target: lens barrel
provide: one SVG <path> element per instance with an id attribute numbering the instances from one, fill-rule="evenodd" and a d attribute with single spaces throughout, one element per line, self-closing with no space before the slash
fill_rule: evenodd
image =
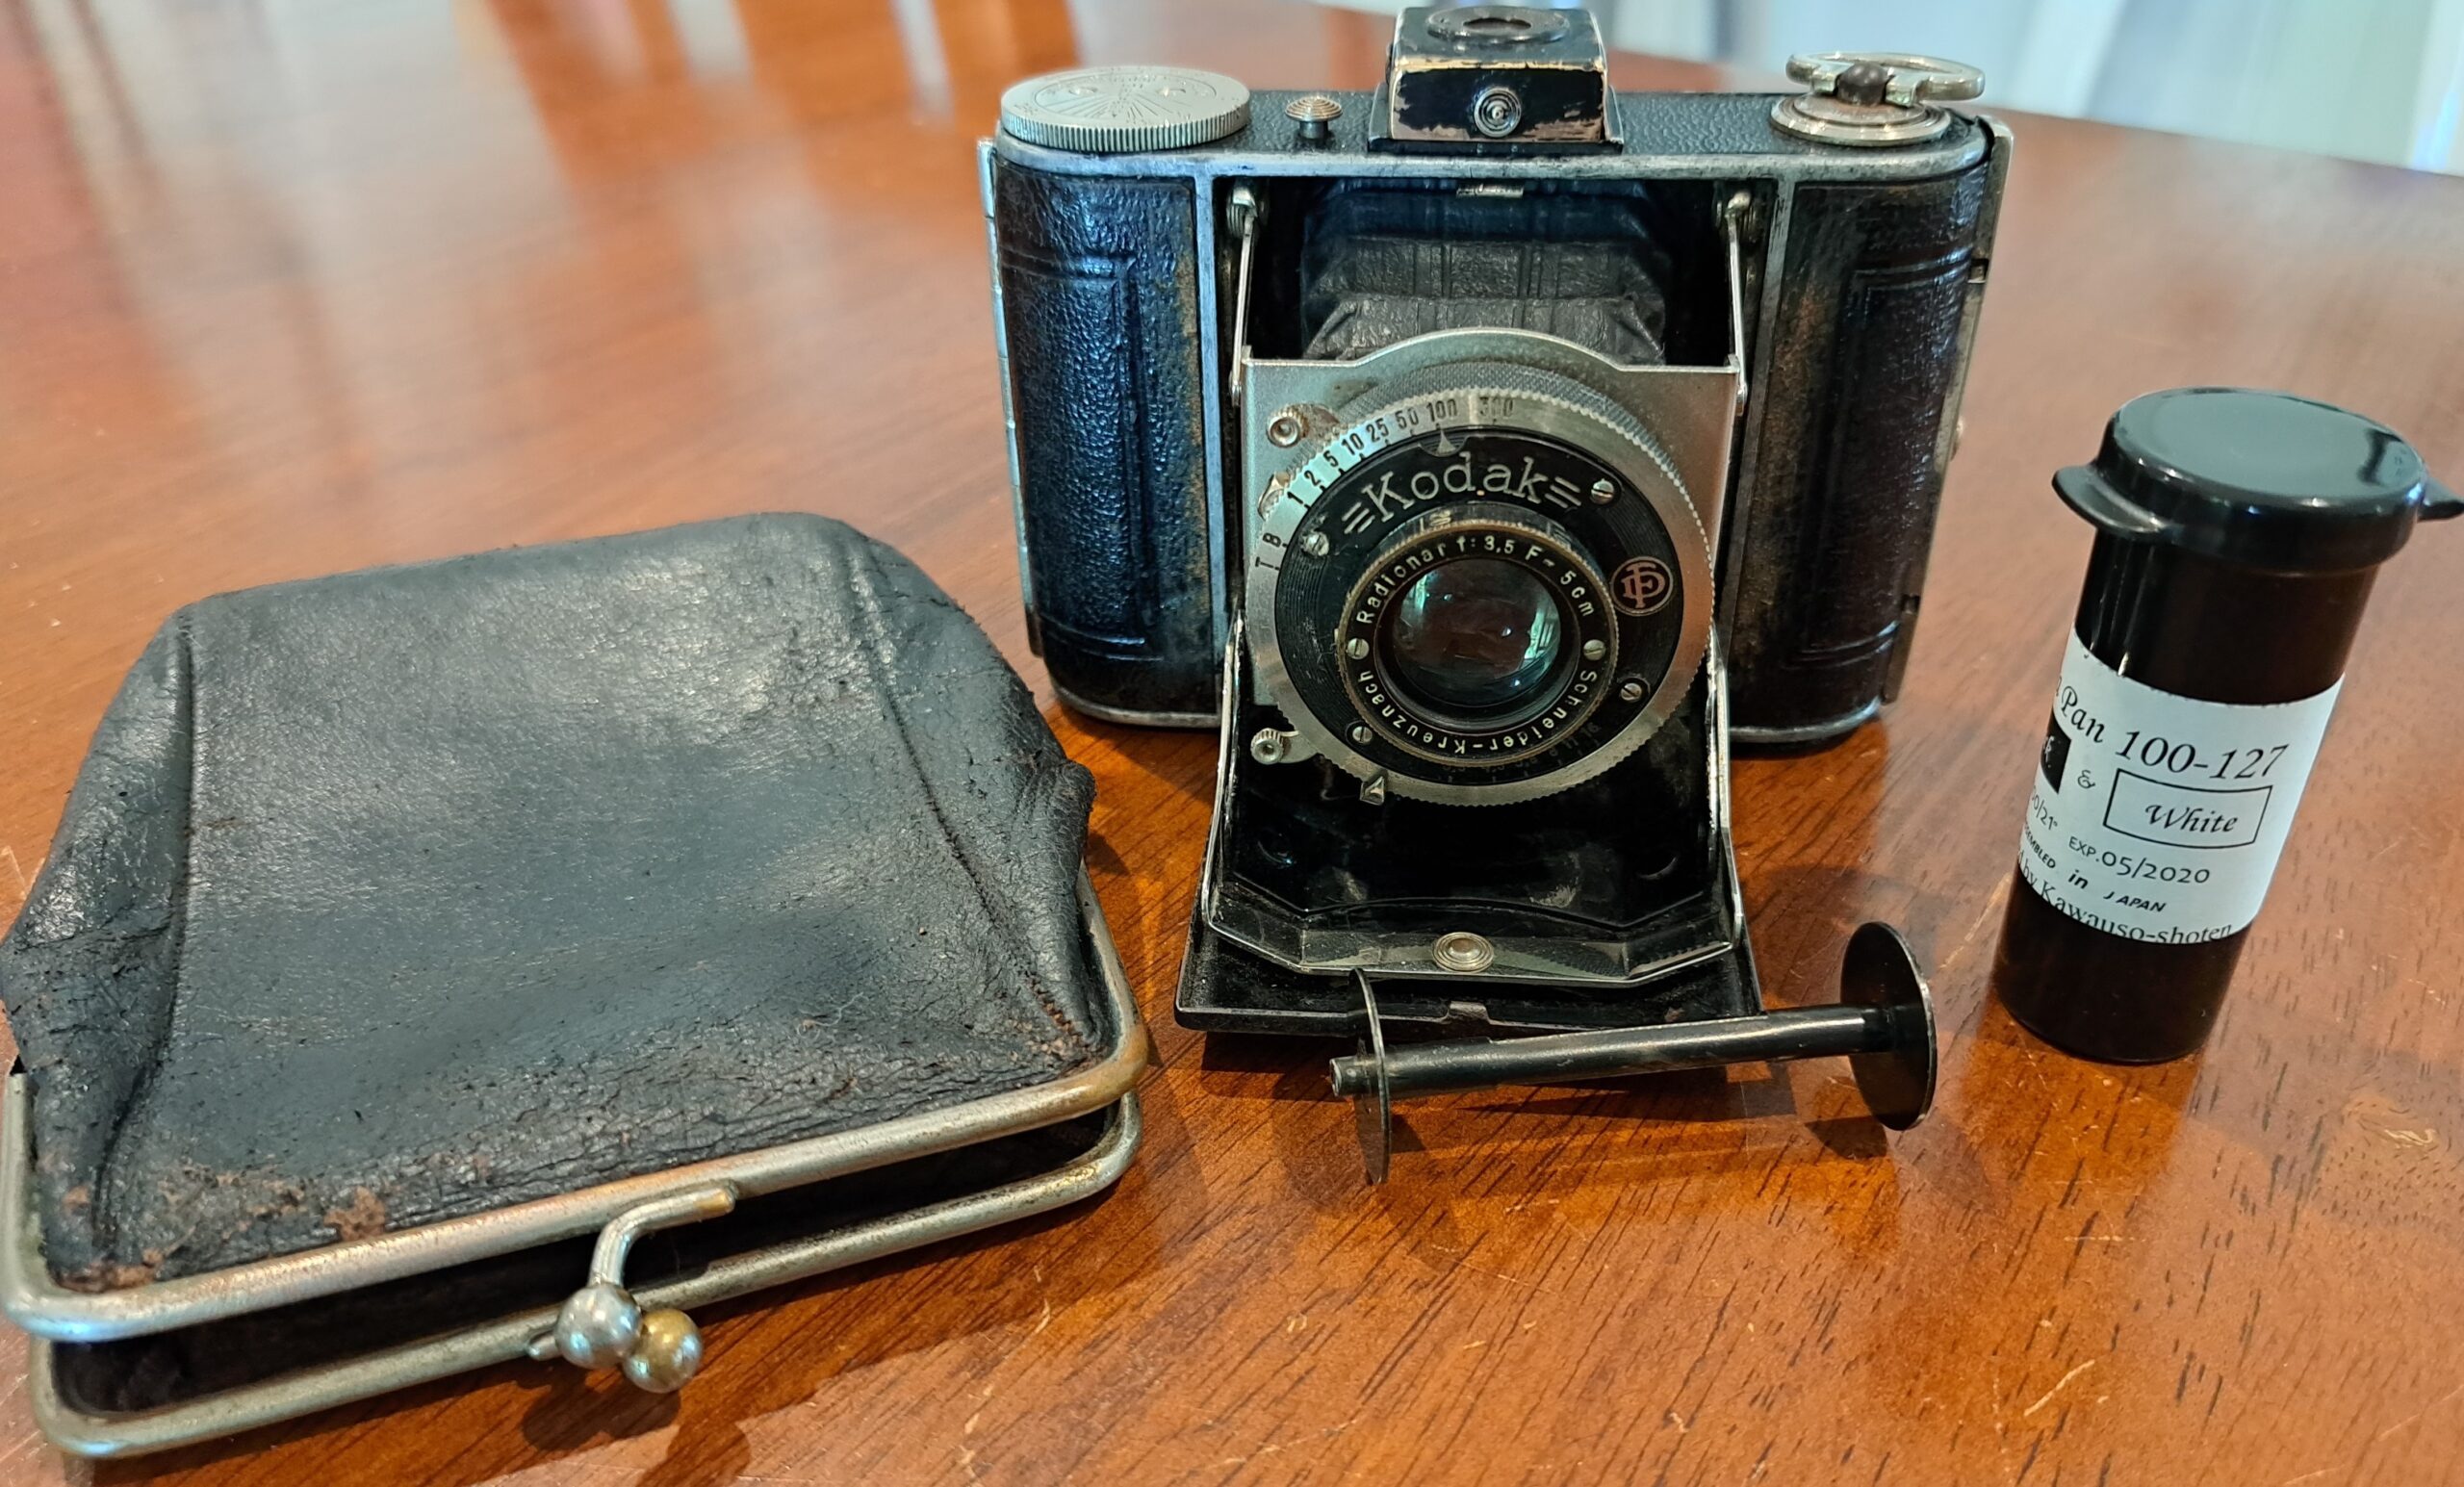
<path id="1" fill-rule="evenodd" d="M 1472 364 L 1440 369 L 1345 418 L 1261 509 L 1244 611 L 1258 684 L 1318 755 L 1392 795 L 1461 805 L 1533 799 L 1597 776 L 1640 747 L 1680 704 L 1707 652 L 1711 594 L 1707 544 L 1687 496 L 1655 440 L 1627 410 L 1575 380 L 1531 368 Z"/>
<path id="2" fill-rule="evenodd" d="M 1402 526 L 1362 569 L 1332 629 L 1357 744 L 1360 731 L 1432 763 L 1502 766 L 1550 749 L 1598 705 L 1617 660 L 1618 630 L 1604 579 L 1582 543 L 1558 524 L 1501 502 L 1470 501 L 1440 506 Z"/>

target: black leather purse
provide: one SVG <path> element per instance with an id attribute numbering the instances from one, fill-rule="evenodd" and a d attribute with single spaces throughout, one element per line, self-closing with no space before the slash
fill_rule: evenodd
<path id="1" fill-rule="evenodd" d="M 1079 860 L 1092 790 L 984 634 L 906 559 L 837 523 L 808 516 L 761 516 L 250 590 L 194 603 L 164 626 L 105 716 L 35 889 L 0 951 L 0 995 L 20 1049 L 0 1135 L 0 1308 L 31 1333 L 37 1418 L 56 1442 L 91 1454 L 167 1447 L 521 1355 L 621 1368 L 645 1387 L 675 1388 L 699 1366 L 701 1341 L 680 1309 L 1052 1208 L 1109 1186 L 1135 1150 L 1142 1033 Z"/>

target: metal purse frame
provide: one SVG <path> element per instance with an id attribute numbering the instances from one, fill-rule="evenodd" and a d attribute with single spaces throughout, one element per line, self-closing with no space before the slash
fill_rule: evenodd
<path id="1" fill-rule="evenodd" d="M 1100 1192 L 1122 1176 L 1142 1139 L 1135 1085 L 1149 1053 L 1132 991 L 1085 869 L 1077 883 L 1082 918 L 1095 951 L 1112 1041 L 1102 1060 L 1053 1082 L 883 1122 L 594 1186 L 572 1193 L 123 1291 L 90 1294 L 59 1287 L 45 1264 L 33 1183 L 30 1083 L 22 1071 L 9 1076 L 0 1128 L 0 1310 L 33 1335 L 28 1382 L 38 1427 L 61 1449 L 90 1458 L 148 1452 L 264 1425 L 500 1362 L 541 1355 L 537 1344 L 559 1320 L 556 1306 L 530 1309 L 411 1344 L 285 1374 L 193 1400 L 123 1414 L 87 1410 L 62 1394 L 55 1345 L 142 1337 L 345 1292 L 584 1235 L 640 1226 L 639 1218 L 723 1187 L 732 1198 L 783 1191 L 1037 1129 L 1110 1107 L 1110 1119 L 1094 1146 L 1059 1167 L 991 1189 L 724 1259 L 697 1272 L 640 1290 L 645 1306 L 680 1308 L 717 1301 L 1049 1211 Z"/>

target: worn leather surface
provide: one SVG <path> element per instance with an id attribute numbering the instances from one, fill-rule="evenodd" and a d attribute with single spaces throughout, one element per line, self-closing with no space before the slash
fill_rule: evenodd
<path id="1" fill-rule="evenodd" d="M 1955 175 L 1896 185 L 1846 184 L 1804 187 L 1796 195 L 1765 382 L 1755 392 L 1759 461 L 1730 532 L 1748 544 L 1731 601 L 1728 639 L 1733 723 L 1739 728 L 1785 730 L 1852 723 L 1880 696 L 1919 591 L 1939 497 L 1934 459 L 1957 369 L 1957 343 L 1989 169 L 1981 161 Z"/>
<path id="2" fill-rule="evenodd" d="M 1099 1057 L 1098 983 L 1073 897 L 1092 782 L 1064 756 L 1022 687 L 977 628 L 904 558 L 836 523 L 808 516 L 762 516 L 251 590 L 199 602 L 167 622 L 104 718 L 35 891 L 0 951 L 0 994 L 31 1077 L 42 1237 L 54 1274 L 83 1288 L 129 1286 L 420 1224 L 1047 1081 Z"/>
<path id="3" fill-rule="evenodd" d="M 587 1272 L 597 1236 L 586 1236 L 169 1332 L 97 1344 L 56 1343 L 53 1356 L 59 1387 L 73 1408 L 117 1414 L 172 1404 L 412 1344 L 532 1308 L 559 1305 Z M 1099 1114 L 881 1168 L 748 1198 L 728 1216 L 645 1235 L 630 1253 L 624 1276 L 629 1287 L 640 1292 L 729 1258 L 985 1192 L 1081 1159 L 1101 1137 L 1106 1117 Z M 732 1310 L 768 1303 L 758 1295 L 714 1307 L 695 1308 L 696 1320 L 706 1323 Z"/>
<path id="4" fill-rule="evenodd" d="M 1891 183 L 1867 178 L 1859 153 L 1804 140 L 1771 125 L 1771 93 L 1631 93 L 1612 100 L 1624 155 L 1642 166 L 1655 157 L 1736 157 L 1743 181 L 1805 161 L 1810 185 L 1798 195 L 1785 258 L 1751 292 L 1783 295 L 1766 375 L 1752 393 L 1759 458 L 1732 536 L 1750 532 L 1745 577 L 1726 629 L 1737 727 L 1787 731 L 1854 723 L 1880 694 L 1908 629 L 1939 495 L 1931 463 L 1954 374 L 1959 314 L 1989 177 L 1980 126 L 1960 120 L 1939 141 L 1887 151 L 1895 165 L 1940 163 L 1939 176 Z M 1326 174 L 1398 181 L 1366 147 L 1379 110 L 1372 93 L 1346 92 L 1326 143 L 1304 143 L 1280 111 L 1296 93 L 1258 91 L 1247 127 L 1207 146 L 1148 156 L 1153 177 L 1062 176 L 1006 160 L 996 168 L 994 211 L 1024 526 L 1041 654 L 1067 696 L 1127 710 L 1212 714 L 1217 681 L 1205 547 L 1205 448 L 1198 423 L 1198 352 L 1191 179 L 1219 155 L 1304 156 Z M 1683 362 L 1680 321 L 1725 300 L 1724 270 L 1635 319 L 1612 299 L 1536 285 L 1532 265 L 1558 275 L 1582 257 L 1499 249 L 1431 253 L 1420 267 L 1370 259 L 1391 284 L 1455 274 L 1448 305 L 1412 291 L 1328 280 L 1349 301 L 1291 312 L 1309 331 L 1282 345 L 1276 296 L 1304 268 L 1274 242 L 1292 218 L 1291 185 L 1271 171 L 1251 182 L 1271 203 L 1253 279 L 1252 337 L 1272 354 L 1346 355 L 1429 329 L 1481 323 L 1524 325 L 1598 346 L 1660 340 L 1665 309 L 1671 360 Z M 1402 178 L 1444 179 L 1444 156 L 1411 160 Z M 1534 219 L 1500 240 L 1543 240 L 1566 226 Z M 1477 201 L 1442 209 L 1464 216 L 1520 210 Z M 1473 227 L 1432 220 L 1427 233 Z"/>
<path id="5" fill-rule="evenodd" d="M 1006 164 L 996 171 L 994 212 L 1021 520 L 1038 647 L 1056 685 L 1073 700 L 1129 712 L 1213 713 L 1221 656 L 1215 641 L 1197 295 L 1194 191 L 1189 180 L 1064 176 Z"/>

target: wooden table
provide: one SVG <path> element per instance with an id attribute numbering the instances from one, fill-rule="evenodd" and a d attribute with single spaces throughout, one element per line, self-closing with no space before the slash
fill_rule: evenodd
<path id="1" fill-rule="evenodd" d="M 2452 481 L 2464 463 L 2464 182 L 2050 120 L 2025 119 L 1919 653 L 1898 709 L 1833 751 L 1737 766 L 1738 850 L 1771 998 L 1828 1001 L 1846 933 L 1871 916 L 1899 921 L 1936 970 L 1947 1064 L 1934 1121 L 1888 1143 L 1869 1133 L 1837 1064 L 1415 1104 L 1392 1186 L 1361 1187 L 1346 1109 L 1323 1099 L 1315 1048 L 1210 1047 L 1168 1015 L 1207 810 L 1214 740 L 1052 720 L 1102 783 L 1091 859 L 1158 1043 L 1144 1154 L 1117 1192 L 1075 1216 L 713 1313 L 708 1373 L 671 1399 L 551 1366 L 510 1366 L 223 1445 L 96 1471 L 103 1479 L 904 1482 L 1436 1481 L 2372 1483 L 2464 1480 L 2464 913 L 2458 910 L 2464 550 L 2435 528 L 2386 574 L 2304 816 L 2218 1034 L 2202 1059 L 2143 1070 L 2074 1063 L 2019 1033 L 1987 990 L 2023 796 L 2089 536 L 2046 490 L 2127 396 L 2183 381 L 2283 385 L 2359 407 L 2406 431 Z M 163 615 L 199 595 L 275 579 L 779 506 L 843 515 L 915 555 L 1040 685 L 1019 622 L 971 153 L 1004 81 L 1083 57 L 1198 62 L 1269 85 L 1367 85 L 1383 43 L 1380 22 L 1262 0 L 1192 7 L 962 0 L 827 7 L 803 0 L 154 7 L 40 0 L 0 17 L 0 910 L 22 900 L 94 721 Z M 26 1481 L 83 1475 L 38 1442 L 15 1387 L 0 1405 L 0 1472 Z M 1626 87 L 1713 78 L 1621 60 Z"/>

